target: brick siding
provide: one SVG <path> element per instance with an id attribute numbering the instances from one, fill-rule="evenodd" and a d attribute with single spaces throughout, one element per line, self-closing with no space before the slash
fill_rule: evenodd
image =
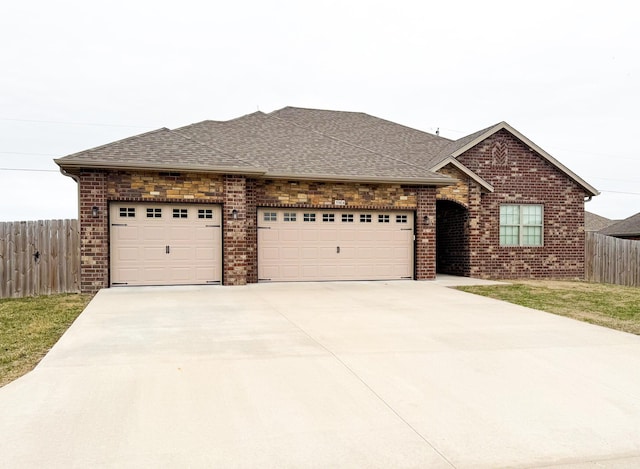
<path id="1" fill-rule="evenodd" d="M 585 191 L 563 173 L 505 130 L 501 130 L 486 140 L 461 155 L 458 160 L 494 186 L 496 192 L 470 195 L 469 220 L 470 275 L 478 277 L 511 278 L 584 278 L 584 203 Z M 509 204 L 542 204 L 544 212 L 544 245 L 540 247 L 501 247 L 499 243 L 499 215 L 500 205 Z"/>
<path id="2" fill-rule="evenodd" d="M 108 237 L 107 175 L 105 171 L 96 170 L 88 171 L 82 170 L 78 178 L 80 203 L 79 210 L 80 232 L 80 288 L 82 292 L 92 293 L 108 286 L 108 266 L 109 260 Z M 98 216 L 93 218 L 93 206 L 98 208 Z"/>
<path id="3" fill-rule="evenodd" d="M 249 239 L 247 231 L 247 226 L 250 220 L 255 224 L 255 214 L 249 214 L 247 208 L 247 184 L 245 176 L 229 175 L 224 175 L 224 184 L 223 225 L 223 281 L 225 285 L 243 285 L 247 283 L 248 272 L 250 271 L 250 260 L 249 251 L 255 252 L 256 245 L 249 246 Z"/>
<path id="4" fill-rule="evenodd" d="M 416 273 L 416 280 L 430 280 L 435 278 L 436 274 L 436 189 L 433 187 L 422 187 L 416 189 L 417 195 L 416 220 L 416 247 L 415 251 Z"/>

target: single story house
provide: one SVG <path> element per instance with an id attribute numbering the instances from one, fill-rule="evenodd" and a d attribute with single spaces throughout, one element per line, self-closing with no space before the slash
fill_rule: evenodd
<path id="1" fill-rule="evenodd" d="M 238 285 L 259 282 L 407 279 L 426 280 L 435 278 L 436 272 L 485 278 L 584 278 L 584 203 L 599 191 L 504 121 L 455 141 L 362 113 L 288 107 L 269 113 L 257 112 L 227 121 L 205 121 L 173 130 L 162 128 L 57 159 L 62 172 L 78 182 L 81 249 L 81 291 L 89 292 L 116 285 L 211 284 Z"/>
<path id="2" fill-rule="evenodd" d="M 624 239 L 635 240 L 640 240 L 640 212 L 623 220 L 618 221 L 600 230 L 599 233 L 610 236 Z"/>
<path id="3" fill-rule="evenodd" d="M 598 232 L 618 222 L 620 220 L 612 220 L 607 218 L 585 210 L 585 232 Z"/>

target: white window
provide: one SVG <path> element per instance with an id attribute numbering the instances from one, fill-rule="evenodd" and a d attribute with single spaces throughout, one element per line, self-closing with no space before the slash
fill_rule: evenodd
<path id="1" fill-rule="evenodd" d="M 408 219 L 407 215 L 396 215 L 396 223 L 408 223 Z"/>
<path id="2" fill-rule="evenodd" d="M 543 209 L 542 205 L 502 205 L 500 208 L 500 246 L 543 246 Z"/>
<path id="3" fill-rule="evenodd" d="M 119 210 L 119 215 L 120 217 L 131 218 L 135 217 L 135 208 L 133 207 L 120 207 Z"/>
<path id="4" fill-rule="evenodd" d="M 296 212 L 285 212 L 283 216 L 284 221 L 287 222 L 294 222 L 297 220 L 297 216 Z"/>
<path id="5" fill-rule="evenodd" d="M 378 217 L 378 223 L 389 223 L 390 221 L 390 216 L 388 215 L 379 214 Z"/>
<path id="6" fill-rule="evenodd" d="M 360 222 L 363 223 L 371 223 L 372 221 L 372 215 L 370 214 L 360 214 Z"/>
<path id="7" fill-rule="evenodd" d="M 354 215 L 352 214 L 342 214 L 341 219 L 342 222 L 347 223 L 353 223 L 354 221 Z"/>
<path id="8" fill-rule="evenodd" d="M 263 219 L 264 221 L 268 222 L 273 221 L 273 222 L 277 221 L 277 213 L 275 212 L 264 212 Z"/>
<path id="9" fill-rule="evenodd" d="M 332 213 L 324 213 L 322 219 L 323 222 L 334 222 L 335 220 L 335 215 Z"/>
<path id="10" fill-rule="evenodd" d="M 304 213 L 303 220 L 305 222 L 315 222 L 316 220 L 316 214 L 314 213 Z"/>

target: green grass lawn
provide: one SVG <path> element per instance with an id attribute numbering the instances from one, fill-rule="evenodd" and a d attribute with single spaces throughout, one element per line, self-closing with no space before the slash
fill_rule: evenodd
<path id="1" fill-rule="evenodd" d="M 58 340 L 82 311 L 91 299 L 91 295 L 66 294 L 13 299 L 0 299 L 0 387 L 33 369 L 35 366 Z"/>
<path id="2" fill-rule="evenodd" d="M 510 285 L 459 287 L 460 290 L 510 302 L 556 314 L 615 329 L 640 335 L 640 288 L 605 284 L 598 284 L 582 282 L 552 281 L 508 281 Z"/>

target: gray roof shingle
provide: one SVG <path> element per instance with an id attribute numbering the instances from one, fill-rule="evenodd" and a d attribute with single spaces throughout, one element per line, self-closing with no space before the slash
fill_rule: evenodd
<path id="1" fill-rule="evenodd" d="M 55 160 L 62 168 L 101 167 L 134 168 L 151 168 L 211 171 L 215 170 L 219 171 L 247 173 L 260 173 L 264 171 L 240 159 L 214 148 L 195 141 L 181 134 L 166 128 L 161 128 L 77 153 Z"/>
<path id="2" fill-rule="evenodd" d="M 452 181 L 447 177 L 428 170 L 425 166 L 414 164 L 341 139 L 281 118 L 276 115 L 257 112 L 246 116 L 226 122 L 206 121 L 177 129 L 176 131 L 199 142 L 219 148 L 227 153 L 236 155 L 256 166 L 268 168 L 265 177 L 283 177 L 317 179 L 344 179 L 368 181 L 396 181 L 422 183 L 447 184 Z"/>
<path id="3" fill-rule="evenodd" d="M 600 233 L 612 236 L 618 236 L 622 237 L 627 236 L 640 236 L 640 212 L 634 215 L 611 225 L 601 230 L 600 229 Z"/>
<path id="4" fill-rule="evenodd" d="M 620 220 L 612 220 L 607 218 L 585 210 L 584 214 L 585 216 L 585 231 L 597 232 L 609 226 L 618 222 Z"/>
<path id="5" fill-rule="evenodd" d="M 454 142 L 446 138 L 435 135 L 372 116 L 365 113 L 309 109 L 289 107 L 268 114 L 311 129 L 335 138 L 365 147 L 383 155 L 391 155 L 409 163 L 428 168 L 432 167 L 443 159 L 440 155 L 443 149 Z"/>

